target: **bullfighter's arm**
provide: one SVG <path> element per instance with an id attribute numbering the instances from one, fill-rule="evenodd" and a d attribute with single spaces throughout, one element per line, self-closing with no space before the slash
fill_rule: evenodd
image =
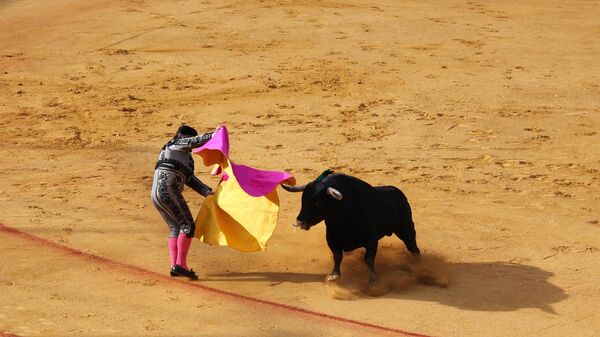
<path id="1" fill-rule="evenodd" d="M 190 151 L 195 148 L 199 147 L 203 145 L 211 139 L 213 135 L 213 132 L 209 132 L 202 135 L 194 136 L 195 137 L 180 138 L 175 140 L 169 145 L 169 149 L 173 150 L 182 151 Z"/>
<path id="2" fill-rule="evenodd" d="M 192 175 L 186 184 L 188 186 L 201 195 L 205 197 L 207 197 L 212 190 L 211 188 L 200 181 L 196 176 Z"/>

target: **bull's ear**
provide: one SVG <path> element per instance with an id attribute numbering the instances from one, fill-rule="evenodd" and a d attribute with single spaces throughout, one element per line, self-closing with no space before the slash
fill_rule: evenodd
<path id="1" fill-rule="evenodd" d="M 341 192 L 336 189 L 332 188 L 333 187 L 328 187 L 327 190 L 327 194 L 334 198 L 335 199 L 339 201 L 340 199 L 341 201 L 343 196 Z"/>

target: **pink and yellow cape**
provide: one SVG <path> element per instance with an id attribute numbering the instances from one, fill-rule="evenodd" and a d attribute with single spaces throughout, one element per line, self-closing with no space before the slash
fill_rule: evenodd
<path id="1" fill-rule="evenodd" d="M 259 170 L 254 168 L 234 163 L 229 157 L 229 141 L 228 132 L 226 126 L 220 126 L 207 143 L 193 151 L 202 157 L 205 166 L 218 165 L 212 174 L 217 175 L 221 174 L 222 179 L 217 188 L 214 195 L 207 197 L 195 220 L 197 226 L 195 236 L 205 243 L 213 245 L 226 246 L 245 252 L 264 250 L 277 224 L 279 212 L 279 200 L 276 188 L 281 183 L 295 185 L 295 180 L 292 175 L 284 172 Z"/>

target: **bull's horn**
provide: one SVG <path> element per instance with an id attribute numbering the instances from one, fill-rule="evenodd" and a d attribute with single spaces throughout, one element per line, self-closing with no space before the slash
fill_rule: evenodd
<path id="1" fill-rule="evenodd" d="M 333 187 L 328 187 L 327 190 L 327 194 L 328 194 L 334 198 L 334 199 L 338 200 L 342 200 L 343 195 L 342 194 L 341 192 L 336 189 L 332 188 Z"/>
<path id="2" fill-rule="evenodd" d="M 305 190 L 306 185 L 294 186 L 290 186 L 285 184 L 281 184 L 282 188 L 289 192 L 301 192 Z"/>

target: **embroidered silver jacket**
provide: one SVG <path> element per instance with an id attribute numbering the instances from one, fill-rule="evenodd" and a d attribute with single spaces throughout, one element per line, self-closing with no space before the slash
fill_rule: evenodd
<path id="1" fill-rule="evenodd" d="M 187 187 L 188 186 L 203 196 L 207 196 L 208 192 L 213 191 L 210 187 L 201 182 L 194 174 L 194 161 L 191 153 L 192 149 L 199 147 L 203 145 L 212 138 L 213 132 L 209 132 L 202 135 L 192 137 L 172 139 L 161 149 L 155 169 L 166 169 L 178 172 L 184 175 Z"/>

